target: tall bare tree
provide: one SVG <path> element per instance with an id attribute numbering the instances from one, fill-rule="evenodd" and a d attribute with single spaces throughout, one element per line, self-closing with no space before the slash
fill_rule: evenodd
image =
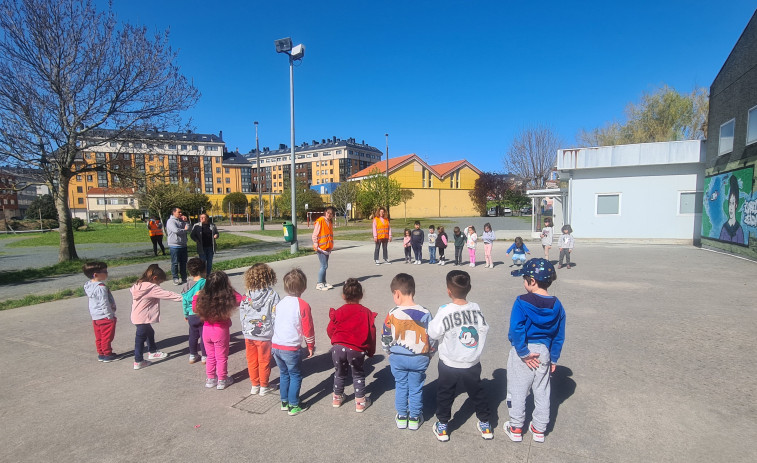
<path id="1" fill-rule="evenodd" d="M 356 207 L 356 202 L 359 191 L 359 182 L 351 182 L 347 181 L 340 184 L 331 194 L 332 205 L 336 208 L 338 215 L 345 218 L 345 227 L 348 222 L 348 207 Z"/>
<path id="2" fill-rule="evenodd" d="M 562 140 L 551 128 L 541 125 L 525 128 L 515 136 L 503 161 L 505 171 L 516 175 L 526 180 L 529 186 L 537 188 L 543 187 L 550 171 L 556 164 L 557 150 L 562 146 Z"/>
<path id="3" fill-rule="evenodd" d="M 126 24 L 119 26 L 112 10 L 98 11 L 91 0 L 0 0 L 0 159 L 2 163 L 42 169 L 55 201 L 60 223 L 59 262 L 77 258 L 68 203 L 68 190 L 71 177 L 86 172 L 107 170 L 108 166 L 81 163 L 89 140 L 95 138 L 106 146 L 111 140 L 122 139 L 147 128 L 164 128 L 178 126 L 180 112 L 196 103 L 200 92 L 179 72 L 175 53 L 168 44 L 168 33 L 150 35 L 145 28 Z"/>

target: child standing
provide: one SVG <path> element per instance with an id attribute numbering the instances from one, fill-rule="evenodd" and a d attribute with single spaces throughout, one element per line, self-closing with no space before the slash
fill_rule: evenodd
<path id="1" fill-rule="evenodd" d="M 222 271 L 215 271 L 208 276 L 204 288 L 196 294 L 194 298 L 195 310 L 204 322 L 203 329 L 203 341 L 207 351 L 206 372 L 207 377 L 205 387 L 210 388 L 216 387 L 220 391 L 230 386 L 234 381 L 232 377 L 228 375 L 228 358 L 230 339 L 231 314 L 241 301 L 242 297 L 231 285 L 227 275 Z"/>
<path id="2" fill-rule="evenodd" d="M 456 226 L 453 230 L 453 234 L 455 249 L 455 265 L 457 266 L 462 265 L 462 252 L 466 242 L 466 236 L 461 232 L 460 228 Z"/>
<path id="3" fill-rule="evenodd" d="M 478 305 L 465 299 L 471 288 L 469 273 L 459 270 L 453 270 L 447 274 L 446 280 L 448 296 L 452 302 L 440 307 L 435 317 L 428 324 L 428 334 L 433 339 L 440 340 L 439 351 L 437 401 L 436 415 L 438 420 L 432 428 L 438 440 L 444 442 L 449 440 L 447 425 L 451 417 L 451 407 L 455 398 L 456 384 L 461 380 L 469 397 L 473 402 L 478 420 L 477 428 L 484 439 L 493 439 L 493 433 L 489 422 L 490 416 L 489 407 L 480 383 L 481 365 L 479 360 L 484 346 L 489 327 Z"/>
<path id="4" fill-rule="evenodd" d="M 405 264 L 410 263 L 411 259 L 411 235 L 410 230 L 406 228 L 404 231 L 403 243 L 405 259 Z"/>
<path id="5" fill-rule="evenodd" d="M 494 268 L 492 257 L 492 252 L 493 242 L 496 240 L 495 235 L 491 227 L 490 223 L 486 222 L 484 226 L 484 232 L 482 238 L 484 243 L 485 253 L 485 259 L 486 263 L 485 268 Z"/>
<path id="6" fill-rule="evenodd" d="M 436 343 L 430 340 L 428 334 L 428 327 L 433 315 L 425 308 L 414 302 L 415 284 L 413 277 L 405 273 L 395 275 L 390 285 L 395 305 L 389 312 L 383 325 L 382 336 L 382 346 L 389 358 L 390 367 L 395 380 L 395 406 L 396 412 L 395 421 L 399 429 L 417 430 L 423 420 L 422 391 L 427 371 Z"/>
<path id="7" fill-rule="evenodd" d="M 240 318 L 245 339 L 247 366 L 251 383 L 251 395 L 259 394 L 263 396 L 271 391 L 269 384 L 273 328 L 276 312 L 276 306 L 281 299 L 273 287 L 277 280 L 276 275 L 271 267 L 263 263 L 256 263 L 245 272 L 244 278 L 247 291 L 240 305 Z"/>
<path id="8" fill-rule="evenodd" d="M 302 378 L 300 369 L 302 360 L 301 351 L 301 345 L 304 339 L 307 345 L 309 359 L 313 356 L 315 348 L 315 337 L 311 309 L 308 303 L 304 301 L 300 297 L 307 287 L 307 280 L 305 275 L 298 267 L 285 274 L 283 281 L 285 290 L 288 295 L 277 304 L 276 315 L 272 340 L 272 353 L 280 372 L 280 388 L 281 410 L 286 410 L 291 417 L 304 411 L 300 405 L 299 396 Z"/>
<path id="9" fill-rule="evenodd" d="M 88 262 L 82 266 L 83 273 L 91 280 L 84 284 L 84 290 L 88 298 L 89 310 L 91 315 L 99 361 L 108 363 L 119 358 L 112 350 L 111 344 L 114 338 L 117 319 L 115 314 L 116 308 L 115 301 L 109 289 L 104 283 L 108 276 L 107 264 L 103 262 Z"/>
<path id="10" fill-rule="evenodd" d="M 436 242 L 437 234 L 435 231 L 435 226 L 431 225 L 428 232 L 427 239 L 429 254 L 429 264 L 433 264 L 437 262 L 436 259 Z"/>
<path id="11" fill-rule="evenodd" d="M 344 400 L 344 388 L 348 370 L 351 369 L 355 398 L 356 412 L 361 413 L 370 405 L 370 401 L 365 395 L 365 380 L 364 363 L 366 355 L 371 358 L 375 353 L 376 341 L 375 317 L 378 315 L 359 303 L 363 296 L 363 288 L 357 279 L 350 278 L 344 283 L 342 297 L 346 304 L 337 309 L 330 308 L 329 313 L 329 323 L 327 327 L 327 332 L 332 344 L 331 353 L 335 368 L 332 406 L 336 408 L 340 407 Z"/>
<path id="12" fill-rule="evenodd" d="M 515 238 L 514 243 L 508 248 L 507 252 L 508 256 L 512 251 L 513 253 L 512 260 L 514 265 L 523 265 L 526 260 L 526 254 L 530 255 L 530 251 L 528 249 L 520 236 Z"/>
<path id="13" fill-rule="evenodd" d="M 545 255 L 545 259 L 549 261 L 549 252 L 551 248 L 553 240 L 553 222 L 551 217 L 545 217 L 544 220 L 544 226 L 542 230 L 541 236 L 541 240 Z"/>
<path id="14" fill-rule="evenodd" d="M 543 442 L 550 416 L 550 374 L 555 371 L 556 364 L 560 356 L 565 336 L 565 311 L 560 301 L 555 297 L 549 295 L 547 290 L 556 277 L 555 269 L 551 263 L 545 259 L 530 259 L 522 268 L 512 272 L 512 276 L 523 276 L 526 294 L 517 297 L 511 310 L 508 338 L 512 344 L 507 363 L 507 405 L 510 419 L 504 425 L 505 432 L 512 441 L 518 442 L 522 441 L 522 429 L 525 423 L 525 403 L 530 389 L 534 393 L 534 407 L 530 429 L 534 441 Z"/>
<path id="15" fill-rule="evenodd" d="M 448 243 L 447 235 L 443 226 L 439 226 L 437 236 L 435 244 L 438 250 L 439 254 L 439 265 L 445 265 L 445 258 L 444 253 Z"/>
<path id="16" fill-rule="evenodd" d="M 424 234 L 420 227 L 420 222 L 415 220 L 414 228 L 411 232 L 411 243 L 414 254 L 415 260 L 415 264 L 421 265 L 422 260 L 422 248 L 424 240 Z"/>
<path id="17" fill-rule="evenodd" d="M 574 239 L 572 235 L 572 227 L 568 224 L 564 224 L 561 230 L 562 234 L 559 240 L 559 247 L 560 251 L 559 258 L 559 268 L 563 268 L 563 259 L 565 256 L 567 268 L 570 269 L 571 267 L 570 256 L 572 252 L 574 245 Z"/>
<path id="18" fill-rule="evenodd" d="M 151 264 L 130 290 L 133 300 L 131 315 L 131 321 L 136 326 L 135 345 L 134 353 L 135 359 L 133 369 L 138 370 L 151 364 L 149 360 L 162 359 L 169 355 L 157 350 L 154 330 L 150 324 L 160 322 L 160 299 L 166 299 L 181 302 L 183 298 L 180 294 L 162 289 L 159 285 L 166 280 L 166 273 L 156 264 Z M 144 346 L 147 341 L 148 360 L 144 361 Z"/>
<path id="19" fill-rule="evenodd" d="M 189 363 L 193 364 L 200 360 L 206 364 L 206 352 L 202 337 L 203 320 L 193 311 L 192 304 L 195 294 L 204 288 L 206 280 L 203 276 L 206 275 L 206 264 L 200 257 L 191 258 L 187 263 L 187 270 L 191 278 L 186 284 L 182 293 L 182 305 L 184 317 L 188 324 L 189 328 Z M 198 342 L 200 346 L 202 355 L 198 355 Z"/>
<path id="20" fill-rule="evenodd" d="M 476 246 L 478 237 L 474 226 L 470 226 L 466 228 L 466 244 L 468 249 L 469 255 L 469 267 L 475 267 L 475 261 Z"/>

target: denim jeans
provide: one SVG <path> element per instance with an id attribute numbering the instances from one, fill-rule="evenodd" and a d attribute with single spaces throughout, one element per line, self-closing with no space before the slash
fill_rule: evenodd
<path id="1" fill-rule="evenodd" d="M 203 255 L 199 256 L 202 261 L 206 263 L 206 275 L 211 274 L 214 252 L 212 245 L 211 247 L 203 247 Z"/>
<path id="2" fill-rule="evenodd" d="M 434 246 L 430 246 L 428 247 L 429 253 L 429 263 L 435 263 L 436 261 L 436 247 Z"/>
<path id="3" fill-rule="evenodd" d="M 398 414 L 413 417 L 419 417 L 422 413 L 423 408 L 422 399 L 422 391 L 426 376 L 426 371 L 430 362 L 430 358 L 424 355 L 411 355 L 389 354 L 389 361 L 392 373 L 395 379 L 395 408 Z"/>
<path id="4" fill-rule="evenodd" d="M 172 279 L 178 279 L 179 275 L 182 281 L 187 281 L 187 275 L 186 266 L 188 258 L 188 252 L 186 247 L 171 247 L 169 248 L 171 259 L 171 267 Z"/>
<path id="5" fill-rule="evenodd" d="M 292 406 L 299 405 L 299 394 L 302 381 L 301 369 L 301 355 L 300 348 L 294 351 L 272 348 L 272 354 L 280 372 L 280 397 L 282 402 L 286 402 Z"/>
<path id="6" fill-rule="evenodd" d="M 135 362 L 140 362 L 144 360 L 143 356 L 145 340 L 147 343 L 147 351 L 153 353 L 157 351 L 157 349 L 154 337 L 155 334 L 151 324 L 136 324 L 135 346 L 134 350 L 135 358 Z"/>
<path id="7" fill-rule="evenodd" d="M 317 283 L 326 283 L 326 271 L 328 267 L 328 262 L 330 255 L 322 253 L 323 252 L 318 252 L 317 254 L 320 263 L 320 267 L 318 275 L 318 279 Z"/>

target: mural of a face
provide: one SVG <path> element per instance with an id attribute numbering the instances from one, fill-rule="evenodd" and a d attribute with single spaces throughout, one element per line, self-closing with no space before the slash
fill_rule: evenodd
<path id="1" fill-rule="evenodd" d="M 729 194 L 729 201 L 728 210 L 729 218 L 729 222 L 733 223 L 736 219 L 737 197 L 733 194 Z"/>

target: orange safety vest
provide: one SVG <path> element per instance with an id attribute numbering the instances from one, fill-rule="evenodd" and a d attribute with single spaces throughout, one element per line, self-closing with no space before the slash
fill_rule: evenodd
<path id="1" fill-rule="evenodd" d="M 388 239 L 389 235 L 389 220 L 378 217 L 374 218 L 376 229 L 377 239 Z"/>
<path id="2" fill-rule="evenodd" d="M 316 222 L 320 224 L 320 228 L 318 236 L 318 248 L 327 251 L 333 250 L 333 225 L 327 221 L 324 217 L 319 217 Z"/>
<path id="3" fill-rule="evenodd" d="M 148 223 L 149 236 L 162 236 L 163 234 L 160 223 L 153 220 L 150 220 Z"/>

